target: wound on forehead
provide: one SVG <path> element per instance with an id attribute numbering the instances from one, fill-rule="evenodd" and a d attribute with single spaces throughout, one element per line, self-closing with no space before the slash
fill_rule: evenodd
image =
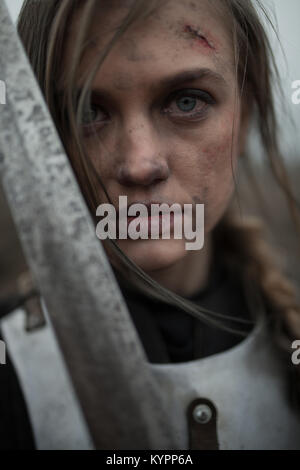
<path id="1" fill-rule="evenodd" d="M 190 37 L 195 40 L 202 46 L 203 46 L 212 50 L 216 50 L 214 46 L 210 40 L 208 40 L 207 36 L 203 34 L 203 32 L 198 28 L 194 27 L 190 25 L 185 25 L 184 28 L 184 32 L 189 34 Z"/>

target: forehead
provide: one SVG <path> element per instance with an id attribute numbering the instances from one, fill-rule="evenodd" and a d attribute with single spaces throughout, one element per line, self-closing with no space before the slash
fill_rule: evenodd
<path id="1" fill-rule="evenodd" d="M 120 86 L 127 87 L 126 82 L 132 80 L 132 74 L 153 71 L 169 69 L 170 73 L 186 66 L 205 67 L 227 74 L 233 71 L 233 49 L 230 31 L 224 10 L 220 2 L 216 0 L 159 0 L 146 18 L 137 19 L 121 36 L 114 45 L 101 68 L 102 74 L 119 73 L 122 68 L 123 73 L 119 76 Z M 128 14 L 130 2 L 121 3 L 114 1 L 110 7 L 101 8 L 101 1 L 91 24 L 86 43 L 90 46 L 85 49 L 80 66 L 83 75 L 88 69 L 90 64 L 94 63 L 96 58 L 101 55 Z M 78 12 L 75 16 L 66 46 L 66 62 L 70 59 L 72 50 L 81 24 L 82 12 Z"/>

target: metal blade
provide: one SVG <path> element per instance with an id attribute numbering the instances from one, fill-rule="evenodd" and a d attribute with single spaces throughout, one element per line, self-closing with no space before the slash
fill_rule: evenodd
<path id="1" fill-rule="evenodd" d="M 4 2 L 0 1 L 0 79 L 6 83 L 6 104 L 0 105 L 0 171 L 5 191 L 31 271 L 45 300 L 54 329 L 96 448 L 105 449 L 174 449 L 174 441 L 165 411 L 166 407 L 147 361 L 110 266 L 102 247 L 96 236 L 94 227 L 69 163 L 61 144 L 34 76 Z"/>

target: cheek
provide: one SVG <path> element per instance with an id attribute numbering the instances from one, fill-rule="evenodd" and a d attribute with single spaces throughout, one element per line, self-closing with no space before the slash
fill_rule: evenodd
<path id="1" fill-rule="evenodd" d="M 189 156 L 184 159 L 184 165 L 181 165 L 177 176 L 181 183 L 181 187 L 186 188 L 190 196 L 195 203 L 205 203 L 205 227 L 206 231 L 210 231 L 217 223 L 224 213 L 228 205 L 233 192 L 234 186 L 233 169 L 235 168 L 237 159 L 237 153 L 232 142 L 232 134 L 231 129 L 227 129 L 222 133 L 217 131 L 201 142 L 189 147 Z M 216 135 L 218 141 L 216 142 Z"/>
<path id="2" fill-rule="evenodd" d="M 212 144 L 205 147 L 201 154 L 205 168 L 204 173 L 204 195 L 206 210 L 206 230 L 209 231 L 217 224 L 227 208 L 234 190 L 234 172 L 237 161 L 237 157 L 232 140 L 231 132 L 223 138 L 218 144 Z"/>
<path id="3" fill-rule="evenodd" d="M 109 171 L 108 158 L 103 157 L 103 149 L 96 145 L 92 141 L 84 141 L 84 153 L 89 161 L 86 170 L 88 173 L 88 177 L 80 162 L 80 157 L 74 143 L 70 142 L 67 143 L 67 151 L 71 161 L 83 194 L 88 201 L 91 201 L 91 194 L 93 199 L 92 206 L 94 212 L 94 205 L 98 206 L 101 203 L 107 202 L 107 197 L 102 187 L 101 181 L 109 192 L 107 193 L 111 196 L 110 186 L 106 183 L 111 180 Z"/>
<path id="4" fill-rule="evenodd" d="M 215 189 L 232 175 L 232 165 L 235 166 L 236 162 L 236 156 L 234 151 L 232 151 L 232 137 L 230 132 L 220 138 L 217 131 L 215 134 L 204 142 L 194 142 L 194 144 L 184 145 L 183 148 L 177 148 L 174 153 L 177 157 L 173 161 L 174 168 L 180 181 L 183 186 L 195 189 L 200 189 L 206 186 L 210 186 L 211 190 Z M 218 142 L 215 142 L 215 136 L 218 136 Z M 178 157 L 184 155 L 182 159 Z"/>
<path id="5" fill-rule="evenodd" d="M 99 141 L 91 139 L 91 141 L 85 143 L 85 153 L 88 159 L 89 159 L 90 179 L 93 183 L 94 187 L 97 188 L 97 193 L 100 201 L 106 201 L 107 199 L 100 182 L 101 181 L 110 195 L 111 195 L 111 186 L 114 179 L 116 163 L 112 156 L 112 152 L 105 146 Z"/>

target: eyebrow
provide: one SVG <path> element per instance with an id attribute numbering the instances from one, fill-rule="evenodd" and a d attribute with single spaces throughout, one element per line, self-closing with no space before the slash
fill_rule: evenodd
<path id="1" fill-rule="evenodd" d="M 183 71 L 171 76 L 162 78 L 155 83 L 155 88 L 163 88 L 167 89 L 179 87 L 187 83 L 191 83 L 198 80 L 203 79 L 207 79 L 223 86 L 228 86 L 228 84 L 224 77 L 217 72 L 211 69 L 207 68 L 196 68 L 192 69 Z M 96 86 L 92 87 L 91 91 L 91 95 L 98 98 L 103 99 L 113 99 L 110 92 L 100 87 Z M 65 91 L 61 90 L 57 95 L 63 95 Z M 79 96 L 81 91 L 80 86 L 77 92 Z"/>
<path id="2" fill-rule="evenodd" d="M 159 85 L 167 88 L 168 87 L 172 88 L 178 86 L 187 82 L 192 82 L 200 79 L 207 78 L 224 85 L 227 85 L 227 83 L 223 76 L 217 72 L 207 68 L 197 68 L 193 69 L 184 71 L 172 76 L 164 78 L 159 81 Z"/>

